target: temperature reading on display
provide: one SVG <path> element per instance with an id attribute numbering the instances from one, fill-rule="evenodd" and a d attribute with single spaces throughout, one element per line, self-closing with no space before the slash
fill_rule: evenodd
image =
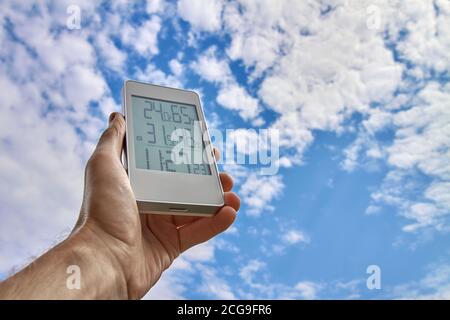
<path id="1" fill-rule="evenodd" d="M 157 170 L 162 171 L 204 175 L 211 175 L 210 165 L 204 160 L 203 155 L 205 148 L 202 138 L 202 133 L 196 107 L 192 105 L 135 96 L 132 96 L 131 99 L 134 136 L 134 143 L 136 166 L 139 169 Z"/>

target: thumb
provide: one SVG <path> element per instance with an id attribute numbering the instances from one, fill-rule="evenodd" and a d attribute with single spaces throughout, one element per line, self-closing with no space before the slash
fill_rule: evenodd
<path id="1" fill-rule="evenodd" d="M 96 148 L 96 152 L 104 152 L 116 155 L 120 159 L 124 141 L 125 133 L 125 120 L 121 113 L 113 112 L 109 117 L 109 124 L 107 129 L 103 133 L 100 138 Z"/>

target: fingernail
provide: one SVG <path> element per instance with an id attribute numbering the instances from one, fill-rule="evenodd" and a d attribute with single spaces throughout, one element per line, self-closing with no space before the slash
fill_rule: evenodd
<path id="1" fill-rule="evenodd" d="M 109 123 L 111 123 L 114 119 L 116 115 L 116 112 L 114 112 L 110 114 L 109 119 Z"/>

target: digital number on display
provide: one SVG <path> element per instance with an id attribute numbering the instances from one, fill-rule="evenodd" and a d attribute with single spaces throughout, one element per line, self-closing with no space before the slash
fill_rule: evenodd
<path id="1" fill-rule="evenodd" d="M 196 109 L 195 105 L 184 104 L 154 99 L 133 96 L 131 97 L 132 107 L 132 118 L 134 133 L 134 143 L 136 164 L 136 168 L 142 169 L 204 175 L 211 175 L 210 165 L 203 158 L 203 153 L 205 149 L 200 128 L 199 118 Z"/>

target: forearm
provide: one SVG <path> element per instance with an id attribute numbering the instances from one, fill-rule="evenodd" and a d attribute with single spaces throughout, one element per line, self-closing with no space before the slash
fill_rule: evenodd
<path id="1" fill-rule="evenodd" d="M 64 241 L 50 250 L 25 268 L 0 284 L 0 299 L 120 299 L 127 298 L 127 291 L 126 282 L 120 267 L 112 255 L 108 253 L 107 249 L 92 243 L 93 239 L 88 239 L 81 233 Z"/>

